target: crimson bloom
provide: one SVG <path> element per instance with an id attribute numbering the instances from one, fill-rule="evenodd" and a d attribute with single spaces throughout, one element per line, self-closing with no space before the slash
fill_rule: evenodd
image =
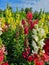
<path id="1" fill-rule="evenodd" d="M 30 22 L 30 29 L 31 31 L 34 27 L 34 23 L 32 22 Z"/>
<path id="2" fill-rule="evenodd" d="M 24 29 L 24 34 L 26 34 L 27 36 L 28 32 L 28 27 L 27 25 Z"/>
<path id="3" fill-rule="evenodd" d="M 26 14 L 26 18 L 29 20 L 31 20 L 33 16 L 32 13 L 33 12 L 29 12 Z"/>
<path id="4" fill-rule="evenodd" d="M 22 52 L 22 55 L 24 59 L 27 59 L 30 52 L 30 47 L 28 47 L 24 49 L 24 52 Z"/>
<path id="5" fill-rule="evenodd" d="M 25 25 L 25 20 L 22 20 L 22 25 Z"/>
<path id="6" fill-rule="evenodd" d="M 34 28 L 35 24 L 38 24 L 38 20 L 33 21 L 35 22 L 30 21 L 30 30 L 32 30 Z"/>
<path id="7" fill-rule="evenodd" d="M 35 65 L 44 65 L 44 61 L 43 60 L 35 59 L 34 61 Z"/>
<path id="8" fill-rule="evenodd" d="M 24 59 L 27 59 L 28 55 L 26 52 L 22 52 L 22 55 Z"/>
<path id="9" fill-rule="evenodd" d="M 45 44 L 43 48 L 44 48 L 46 54 L 49 55 L 49 38 L 45 40 Z"/>
<path id="10" fill-rule="evenodd" d="M 0 49 L 0 61 L 1 63 L 4 59 L 4 56 L 3 51 L 4 50 Z"/>
<path id="11" fill-rule="evenodd" d="M 27 60 L 30 62 L 32 62 L 34 59 L 32 55 L 31 55 L 29 56 L 28 56 Z"/>

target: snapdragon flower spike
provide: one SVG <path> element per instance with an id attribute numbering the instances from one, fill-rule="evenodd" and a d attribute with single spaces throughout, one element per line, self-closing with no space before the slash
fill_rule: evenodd
<path id="1" fill-rule="evenodd" d="M 22 55 L 24 59 L 27 59 L 29 54 L 30 54 L 30 47 L 28 47 L 24 49 L 24 52 L 22 52 Z"/>
<path id="2" fill-rule="evenodd" d="M 28 12 L 26 15 L 26 17 L 28 20 L 32 20 L 33 17 L 32 12 Z"/>

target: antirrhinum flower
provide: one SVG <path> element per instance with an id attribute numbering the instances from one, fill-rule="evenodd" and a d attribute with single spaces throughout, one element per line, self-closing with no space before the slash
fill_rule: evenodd
<path id="1" fill-rule="evenodd" d="M 34 53 L 38 53 L 39 48 L 36 43 L 36 42 L 32 40 L 32 45 L 34 49 L 31 51 Z"/>
<path id="2" fill-rule="evenodd" d="M 36 35 L 32 35 L 32 37 L 36 40 L 34 41 L 38 42 L 38 36 Z"/>
<path id="3" fill-rule="evenodd" d="M 39 43 L 41 50 L 45 44 L 44 41 L 44 39 L 42 39 L 37 43 Z"/>

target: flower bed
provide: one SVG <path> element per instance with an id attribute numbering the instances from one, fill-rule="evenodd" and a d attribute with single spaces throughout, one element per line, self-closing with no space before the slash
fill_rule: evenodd
<path id="1" fill-rule="evenodd" d="M 49 65 L 48 62 L 49 64 L 49 20 L 48 22 L 49 18 L 47 14 L 46 13 L 42 12 L 41 12 L 39 16 L 41 18 L 37 19 L 39 18 L 34 18 L 35 15 L 33 15 L 35 14 L 29 11 L 27 13 L 24 11 L 16 11 L 14 14 L 10 9 L 6 9 L 4 15 L 6 16 L 2 16 L 0 19 L 0 65 Z"/>

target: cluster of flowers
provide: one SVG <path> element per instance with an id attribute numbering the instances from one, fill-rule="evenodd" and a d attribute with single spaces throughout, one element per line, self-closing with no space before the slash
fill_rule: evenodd
<path id="1" fill-rule="evenodd" d="M 4 55 L 7 54 L 7 51 L 5 51 L 5 47 L 2 43 L 2 45 L 0 49 L 0 65 L 9 65 L 8 62 L 4 62 Z"/>
<path id="2" fill-rule="evenodd" d="M 37 21 L 37 19 L 32 21 L 33 17 L 33 14 L 30 12 L 29 11 L 26 15 L 26 20 L 23 19 L 22 21 L 22 25 L 24 30 L 24 34 L 26 35 L 25 39 L 24 44 L 25 47 L 23 52 L 22 53 L 23 58 L 30 62 L 34 61 L 34 64 L 37 65 L 44 65 L 44 63 L 49 61 L 49 38 L 45 40 L 46 36 L 46 32 L 44 28 L 42 26 L 45 24 L 42 22 L 42 25 L 39 26 L 39 23 L 41 23 L 38 19 Z M 27 37 L 29 33 L 29 31 L 32 31 L 32 42 L 30 47 L 30 45 L 28 37 Z M 32 45 L 32 49 L 31 47 Z"/>

